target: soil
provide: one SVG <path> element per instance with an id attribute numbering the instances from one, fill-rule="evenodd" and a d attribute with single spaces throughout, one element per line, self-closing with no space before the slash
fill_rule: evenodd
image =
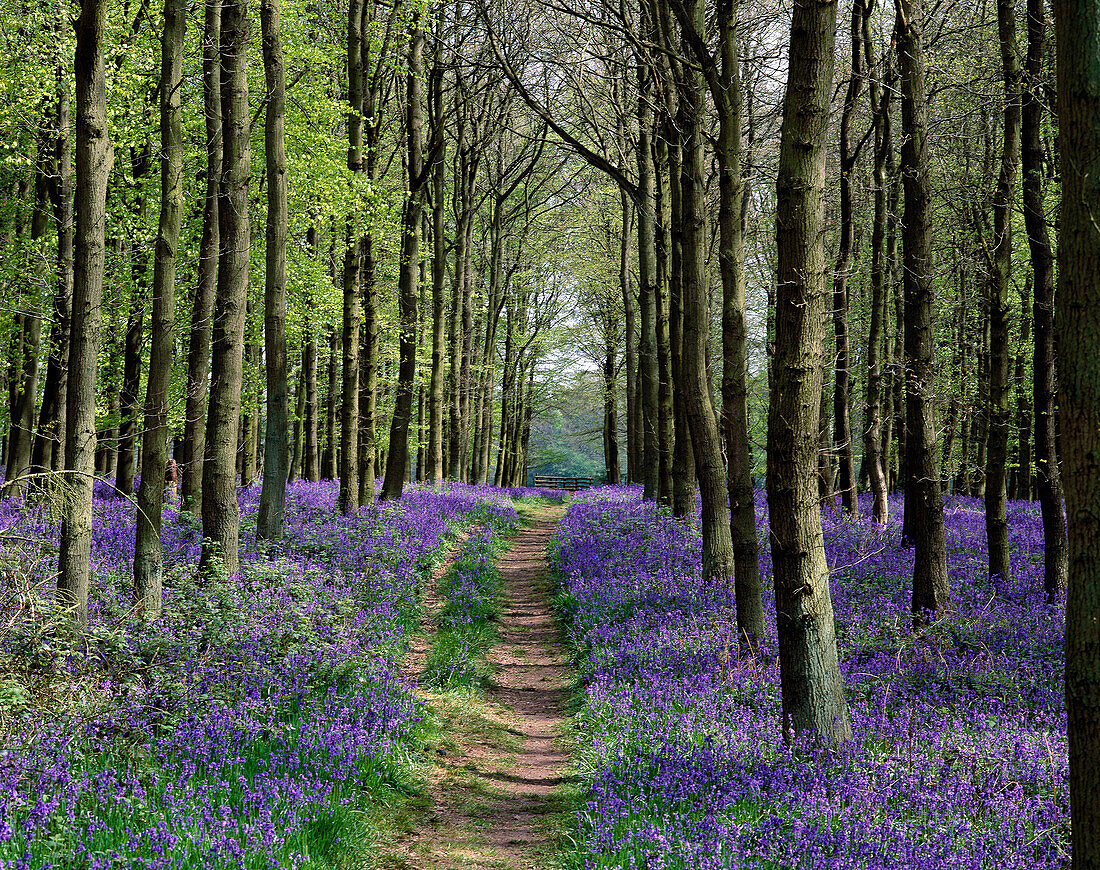
<path id="1" fill-rule="evenodd" d="M 417 691 L 433 710 L 445 736 L 434 750 L 437 760 L 431 765 L 423 798 L 412 803 L 393 840 L 384 847 L 378 863 L 382 868 L 527 870 L 549 866 L 556 846 L 555 837 L 573 780 L 565 709 L 573 674 L 549 601 L 551 587 L 546 560 L 547 548 L 564 507 L 548 506 L 531 510 L 499 563 L 503 592 L 502 609 L 495 646 L 489 656 L 495 674 L 483 692 L 439 692 L 422 688 Z M 428 591 L 421 636 L 414 640 L 406 664 L 408 675 L 415 678 L 423 667 L 440 601 L 434 589 Z"/>

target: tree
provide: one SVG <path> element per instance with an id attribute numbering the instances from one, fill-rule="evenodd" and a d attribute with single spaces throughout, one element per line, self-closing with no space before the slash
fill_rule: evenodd
<path id="1" fill-rule="evenodd" d="M 1001 164 L 993 202 L 994 234 L 988 290 L 990 337 L 989 437 L 986 461 L 985 514 L 990 575 L 1001 577 L 1006 583 L 1010 578 L 1010 569 L 1006 514 L 1007 480 L 1006 472 L 1010 423 L 1009 394 L 1009 293 L 1011 278 L 1013 233 L 1010 209 L 1013 203 L 1020 156 L 1021 125 L 1020 82 L 1021 75 L 1016 38 L 1015 5 L 1011 0 L 997 0 L 997 18 L 1004 87 L 1003 130 Z"/>
<path id="2" fill-rule="evenodd" d="M 1054 333 L 1054 259 L 1043 201 L 1043 172 L 1044 156 L 1041 132 L 1044 103 L 1041 92 L 1046 26 L 1044 0 L 1029 0 L 1027 8 L 1027 29 L 1026 84 L 1022 92 L 1022 163 L 1023 213 L 1032 266 L 1034 341 L 1033 370 L 1033 399 L 1037 485 L 1044 535 L 1044 590 L 1052 604 L 1067 586 L 1067 538 L 1062 479 L 1059 467 L 1054 423 L 1056 387 Z"/>
<path id="3" fill-rule="evenodd" d="M 896 0 L 895 35 L 899 65 L 903 135 L 900 168 L 904 191 L 903 242 L 903 286 L 905 311 L 906 455 L 906 523 L 915 549 L 912 610 L 917 623 L 939 614 L 948 604 L 948 583 L 942 495 L 937 461 L 935 419 L 933 411 L 934 371 L 934 334 L 932 312 L 933 303 L 930 220 L 928 210 L 930 194 L 925 75 L 922 47 L 923 10 L 921 0 Z"/>
<path id="4" fill-rule="evenodd" d="M 281 39 L 280 0 L 261 0 L 262 49 L 267 90 L 265 112 L 265 157 L 267 176 L 267 204 L 264 325 L 267 418 L 264 445 L 263 481 L 257 519 L 257 539 L 276 540 L 282 535 L 288 460 L 288 418 L 286 327 L 286 246 L 288 226 L 287 199 L 287 171 L 284 136 L 286 103 L 285 92 L 285 69 Z"/>
<path id="5" fill-rule="evenodd" d="M 164 7 L 164 25 L 161 37 L 160 116 L 161 138 L 161 198 L 158 231 L 154 252 L 150 346 L 142 445 L 142 463 L 136 522 L 134 569 L 134 599 L 136 607 L 146 618 L 153 619 L 160 614 L 162 591 L 162 554 L 160 537 L 167 461 L 167 423 L 171 374 L 175 353 L 174 335 L 176 266 L 182 215 L 182 163 L 183 159 L 181 87 L 187 6 L 186 0 L 167 0 Z"/>
<path id="6" fill-rule="evenodd" d="M 416 342 L 419 266 L 419 240 L 422 190 L 428 178 L 423 152 L 423 121 L 421 101 L 424 35 L 421 12 L 413 12 L 410 28 L 406 90 L 406 118 L 408 193 L 402 213 L 402 240 L 398 291 L 399 369 L 381 499 L 399 498 L 402 493 L 408 466 L 408 432 L 411 419 L 416 360 Z"/>
<path id="7" fill-rule="evenodd" d="M 833 613 L 820 517 L 816 475 L 826 290 L 826 270 L 823 247 L 825 144 L 833 72 L 837 9 L 835 0 L 798 0 L 793 11 L 787 84 L 783 104 L 779 171 L 776 184 L 778 275 L 775 314 L 775 343 L 771 377 L 772 393 L 768 411 L 767 484 L 775 589 L 784 735 L 789 739 L 793 734 L 812 733 L 828 744 L 848 739 L 851 727 L 837 656 Z"/>
<path id="8" fill-rule="evenodd" d="M 883 369 L 882 364 L 887 298 L 888 263 L 885 248 L 887 224 L 887 182 L 886 165 L 891 148 L 892 132 L 890 114 L 891 89 L 883 87 L 872 75 L 869 87 L 874 129 L 873 184 L 874 198 L 872 227 L 870 280 L 871 288 L 871 308 L 868 335 L 866 403 L 863 446 L 864 463 L 873 497 L 872 516 L 874 522 L 884 526 L 888 518 L 887 485 L 886 469 L 888 458 L 883 435 Z M 868 72 L 874 66 L 870 36 L 871 4 L 867 3 L 863 17 L 863 46 Z"/>
<path id="9" fill-rule="evenodd" d="M 199 567 L 203 574 L 212 570 L 217 559 L 231 575 L 239 568 L 239 516 L 237 503 L 235 461 L 243 379 L 244 334 L 249 273 L 250 224 L 247 205 L 250 174 L 250 159 L 247 57 L 250 29 L 247 0 L 225 0 L 221 12 L 221 108 L 223 132 L 223 157 L 218 199 L 220 248 L 212 340 L 211 377 L 202 486 L 203 549 Z"/>
<path id="10" fill-rule="evenodd" d="M 218 204 L 223 151 L 220 51 L 221 33 L 221 0 L 205 0 L 202 67 L 206 151 L 205 186 L 202 217 L 202 231 L 199 249 L 198 277 L 193 300 L 188 349 L 181 510 L 193 510 L 200 505 L 205 451 L 207 404 L 209 391 L 209 360 L 216 290 L 220 240 L 218 217 Z"/>
<path id="11" fill-rule="evenodd" d="M 1100 62 L 1095 49 L 1100 37 L 1100 3 L 1058 0 L 1054 4 L 1057 44 L 1059 142 L 1062 172 L 1061 223 L 1058 252 L 1058 275 L 1056 320 L 1066 509 L 1068 521 L 1068 588 L 1066 612 L 1065 681 L 1069 749 L 1073 870 L 1100 869 L 1100 609 L 1100 466 L 1095 458 L 1100 454 L 1100 231 L 1095 220 L 1094 205 L 1100 198 Z"/>
<path id="12" fill-rule="evenodd" d="M 342 346 L 342 385 L 340 487 L 339 504 L 341 513 L 348 514 L 357 509 L 359 502 L 359 383 L 360 306 L 358 294 L 362 263 L 361 246 L 355 228 L 354 216 L 349 214 L 346 221 L 343 279 Z M 349 110 L 347 114 L 348 144 L 347 167 L 353 177 L 362 173 L 363 118 L 362 33 L 363 0 L 350 0 L 347 21 L 347 65 Z"/>
<path id="13" fill-rule="evenodd" d="M 107 3 L 102 0 L 82 0 L 76 26 L 75 83 L 76 108 L 75 151 L 75 253 L 69 376 L 66 413 L 66 494 L 63 502 L 57 586 L 58 603 L 69 610 L 78 624 L 87 622 L 92 526 L 92 487 L 96 442 L 95 415 L 97 359 L 101 340 L 101 312 L 106 249 L 105 238 L 107 183 L 114 155 L 108 135 L 106 107 L 106 85 L 103 48 Z"/>

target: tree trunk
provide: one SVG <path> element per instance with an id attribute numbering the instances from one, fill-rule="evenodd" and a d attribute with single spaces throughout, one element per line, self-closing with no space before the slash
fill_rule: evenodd
<path id="1" fill-rule="evenodd" d="M 717 422 L 714 416 L 706 364 L 706 340 L 710 324 L 706 272 L 706 208 L 704 146 L 706 104 L 702 77 L 695 68 L 685 65 L 677 87 L 685 121 L 682 151 L 682 173 L 681 178 L 683 325 L 682 363 L 685 410 L 690 429 L 701 498 L 702 570 L 704 582 L 713 581 L 720 587 L 733 581 L 734 569 L 725 463 L 722 456 Z M 704 5 L 702 0 L 690 0 L 685 5 L 686 17 L 697 34 L 704 26 Z"/>
<path id="2" fill-rule="evenodd" d="M 250 27 L 247 0 L 223 0 L 221 15 L 221 101 L 223 132 L 223 162 L 218 196 L 220 245 L 212 338 L 211 378 L 202 485 L 203 550 L 199 570 L 204 574 L 214 571 L 218 559 L 227 574 L 236 574 L 239 567 L 239 519 L 234 462 L 243 383 L 243 349 L 249 274 L 250 227 L 248 211 L 250 160 L 247 54 Z"/>
<path id="3" fill-rule="evenodd" d="M 644 499 L 656 499 L 659 494 L 659 470 L 658 412 L 659 378 L 656 339 L 656 291 L 654 173 L 651 144 L 652 114 L 650 105 L 651 71 L 644 60 L 638 60 L 639 91 L 637 108 L 638 122 L 637 161 L 638 171 L 638 200 L 636 204 L 638 241 L 640 334 L 638 347 L 643 453 Z"/>
<path id="4" fill-rule="evenodd" d="M 325 448 L 322 456 L 321 473 L 323 479 L 332 480 L 338 476 L 338 457 L 336 433 L 336 406 L 339 389 L 338 370 L 339 348 L 339 334 L 334 328 L 329 335 L 329 350 L 327 370 L 328 375 L 325 417 Z"/>
<path id="5" fill-rule="evenodd" d="M 1023 212 L 1033 272 L 1033 319 L 1034 323 L 1033 392 L 1037 486 L 1044 536 L 1044 589 L 1050 602 L 1054 602 L 1066 587 L 1068 567 L 1067 538 L 1063 491 L 1055 437 L 1055 398 L 1056 394 L 1054 316 L 1054 259 L 1043 201 L 1042 175 L 1044 158 L 1040 132 L 1044 107 L 1040 92 L 1046 39 L 1044 0 L 1028 0 L 1027 86 L 1023 90 L 1022 130 Z"/>
<path id="6" fill-rule="evenodd" d="M 0 496 L 21 497 L 28 482 L 27 475 L 31 470 L 42 319 L 37 300 L 32 292 L 25 294 L 14 322 L 16 329 L 13 339 L 13 371 L 8 442 L 8 451 L 5 483 L 0 489 Z M 35 163 L 34 194 L 30 236 L 31 250 L 36 250 L 46 233 L 48 221 L 47 136 L 44 132 L 40 135 Z M 28 263 L 30 269 L 36 268 Z"/>
<path id="7" fill-rule="evenodd" d="M 445 323 L 444 318 L 446 265 L 445 260 L 445 205 L 444 201 L 445 165 L 444 153 L 442 149 L 432 167 L 432 342 L 428 405 L 429 428 L 426 479 L 437 486 L 444 480 L 444 398 L 443 391 L 444 381 L 443 366 L 445 350 Z M 433 129 L 440 129 L 443 122 L 442 95 L 442 68 L 437 64 L 433 71 L 431 100 L 429 104 L 432 114 Z"/>
<path id="8" fill-rule="evenodd" d="M 636 418 L 637 390 L 636 318 L 635 303 L 631 286 L 630 253 L 630 234 L 633 211 L 633 205 L 626 191 L 620 190 L 621 224 L 620 237 L 619 280 L 624 312 L 624 330 L 626 389 L 627 445 L 627 483 L 637 483 L 639 475 L 640 454 L 638 432 L 635 424 Z"/>
<path id="9" fill-rule="evenodd" d="M 359 414 L 359 381 L 360 307 L 358 295 L 362 262 L 362 249 L 353 216 L 349 215 L 346 222 L 345 253 L 343 276 L 342 342 L 343 346 L 340 475 L 339 510 L 345 515 L 355 511 L 359 503 Z M 347 49 L 348 100 L 350 105 L 347 117 L 349 147 L 347 165 L 351 173 L 361 173 L 363 168 L 362 151 L 362 112 L 363 106 L 362 81 L 362 34 L 363 0 L 350 0 L 348 10 Z"/>
<path id="10" fill-rule="evenodd" d="M 849 297 L 848 280 L 852 265 L 855 226 L 851 176 L 855 169 L 858 153 L 851 140 L 852 121 L 863 85 L 862 38 L 865 0 L 853 0 L 850 23 L 851 67 L 840 122 L 839 160 L 840 166 L 840 245 L 834 269 L 832 311 L 836 348 L 835 377 L 833 399 L 833 443 L 838 463 L 840 496 L 843 510 L 852 518 L 858 514 L 857 489 L 854 468 L 852 434 L 850 416 L 850 380 Z"/>
<path id="11" fill-rule="evenodd" d="M 1025 381 L 1025 350 L 1031 342 L 1030 334 L 1031 301 L 1030 281 L 1021 294 L 1020 324 L 1019 337 L 1014 362 L 1013 381 L 1016 400 L 1016 436 L 1015 461 L 1010 490 L 1012 499 L 1020 500 L 1030 500 L 1032 496 L 1031 413 L 1031 392 Z"/>
<path id="12" fill-rule="evenodd" d="M 1010 332 L 1008 299 L 1012 278 L 1012 229 L 1011 210 L 1014 197 L 1020 156 L 1021 124 L 1020 85 L 1021 73 L 1016 40 L 1015 5 L 1011 0 L 998 0 L 997 9 L 998 30 L 1004 83 L 1003 148 L 999 177 L 993 203 L 994 231 L 992 265 L 989 284 L 990 342 L 989 439 L 986 468 L 985 514 L 990 574 L 1010 581 L 1010 567 L 1006 512 L 1008 443 L 1010 431 L 1009 384 L 1009 354 Z"/>
<path id="13" fill-rule="evenodd" d="M 200 505 L 204 456 L 212 326 L 216 289 L 219 246 L 218 202 L 223 148 L 222 139 L 220 50 L 221 30 L 221 0 L 205 0 L 203 44 L 203 84 L 207 163 L 206 168 L 206 190 L 203 208 L 203 223 L 199 251 L 198 276 L 192 310 L 188 355 L 181 502 L 181 510 L 190 511 Z"/>
<path id="14" fill-rule="evenodd" d="M 811 733 L 828 744 L 846 740 L 852 733 L 837 656 L 834 623 L 815 472 L 818 451 L 826 275 L 823 239 L 825 146 L 834 61 L 836 4 L 827 0 L 798 0 L 794 7 L 776 189 L 778 273 L 775 313 L 775 339 L 768 420 L 767 487 L 774 572 L 784 736 Z"/>
<path id="15" fill-rule="evenodd" d="M 65 74 L 58 70 L 57 107 L 53 171 L 50 181 L 50 195 L 57 236 L 57 272 L 50 337 L 50 349 L 37 432 L 32 453 L 32 469 L 40 473 L 63 470 L 64 460 L 65 407 L 69 364 L 69 338 L 73 285 L 73 186 L 70 136 L 70 109 L 68 85 Z"/>
<path id="16" fill-rule="evenodd" d="M 424 36 L 420 13 L 414 13 L 410 26 L 406 110 L 409 194 L 403 209 L 401 254 L 398 289 L 399 368 L 381 498 L 385 500 L 401 497 L 405 481 L 408 459 L 408 432 L 412 414 L 412 405 L 416 366 L 416 342 L 419 264 L 419 234 L 421 219 L 421 192 L 427 176 L 423 168 L 423 125 L 421 100 Z"/>
<path id="17" fill-rule="evenodd" d="M 264 135 L 267 182 L 267 211 L 265 257 L 264 334 L 266 386 L 266 425 L 264 443 L 263 479 L 257 519 L 257 539 L 276 540 L 282 537 L 288 464 L 288 419 L 286 321 L 286 241 L 288 228 L 287 171 L 284 136 L 285 116 L 285 69 L 281 40 L 281 15 L 280 0 L 261 0 L 262 51 L 267 92 Z M 313 364 L 314 380 L 316 367 L 314 351 Z M 308 381 L 307 373 L 303 370 L 303 378 Z"/>
<path id="18" fill-rule="evenodd" d="M 76 221 L 72 321 L 66 419 L 66 462 L 68 493 L 63 501 L 56 599 L 78 624 L 86 624 L 90 569 L 92 518 L 92 486 L 95 453 L 96 369 L 101 336 L 101 317 L 105 253 L 106 191 L 114 153 L 108 135 L 103 48 L 107 6 L 104 0 L 83 0 L 76 24 L 75 79 L 75 208 Z"/>
<path id="19" fill-rule="evenodd" d="M 1056 320 L 1059 366 L 1061 442 L 1068 523 L 1068 590 L 1066 610 L 1065 683 L 1068 730 L 1073 870 L 1100 869 L 1100 608 L 1100 461 L 1100 291 L 1100 234 L 1093 209 L 1100 198 L 1100 67 L 1095 48 L 1100 37 L 1100 6 L 1095 2 L 1082 3 L 1056 0 L 1054 7 L 1057 34 L 1058 124 L 1062 188 Z"/>
<path id="20" fill-rule="evenodd" d="M 925 77 L 922 43 L 923 10 L 920 0 L 899 0 L 895 29 L 899 65 L 904 139 L 900 166 L 905 195 L 903 225 L 903 281 L 905 304 L 905 349 L 907 482 L 905 496 L 905 512 L 915 549 L 912 608 L 915 621 L 920 622 L 938 615 L 949 603 L 942 494 L 938 472 L 934 408 L 934 338 L 931 239 L 931 228 L 928 210 L 930 195 Z"/>
<path id="21" fill-rule="evenodd" d="M 182 166 L 183 156 L 181 86 L 188 0 L 166 0 L 164 7 L 164 25 L 161 37 L 160 116 L 161 147 L 160 151 L 161 197 L 158 232 L 154 250 L 150 347 L 143 431 L 141 480 L 137 498 L 133 596 L 137 611 L 147 619 L 157 619 L 162 609 L 163 562 L 160 535 L 168 460 L 168 416 L 172 367 L 175 355 L 175 283 L 182 214 Z"/>
<path id="22" fill-rule="evenodd" d="M 888 517 L 886 462 L 883 432 L 882 360 L 884 355 L 884 331 L 886 315 L 888 266 L 885 260 L 887 190 L 886 165 L 892 137 L 890 113 L 890 90 L 882 87 L 872 74 L 869 86 L 874 128 L 873 186 L 874 204 L 871 246 L 871 309 L 868 336 L 866 402 L 866 412 L 863 439 L 863 458 L 872 495 L 872 520 L 884 527 Z M 873 69 L 873 51 L 870 36 L 870 6 L 865 4 L 862 24 L 865 59 L 868 71 Z"/>

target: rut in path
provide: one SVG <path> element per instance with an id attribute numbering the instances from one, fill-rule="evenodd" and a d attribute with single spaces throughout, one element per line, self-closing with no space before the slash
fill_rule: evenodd
<path id="1" fill-rule="evenodd" d="M 419 690 L 444 723 L 449 738 L 440 745 L 423 806 L 406 819 L 403 833 L 384 850 L 379 864 L 389 868 L 528 870 L 548 865 L 554 846 L 554 824 L 563 802 L 562 786 L 571 781 L 570 755 L 562 740 L 566 721 L 564 709 L 572 673 L 549 603 L 550 587 L 545 552 L 564 508 L 546 506 L 532 511 L 499 563 L 503 591 L 502 610 L 495 646 L 489 657 L 495 673 L 482 698 Z M 430 634 L 414 644 L 408 664 L 415 675 L 422 666 Z M 429 594 L 426 620 L 431 620 L 440 602 Z"/>

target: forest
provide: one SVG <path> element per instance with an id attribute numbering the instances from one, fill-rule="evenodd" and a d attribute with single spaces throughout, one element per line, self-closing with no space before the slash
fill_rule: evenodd
<path id="1" fill-rule="evenodd" d="M 0 870 L 63 868 L 932 868 L 1100 868 L 1100 225 L 1100 0 L 789 0 L 44 0 L 0 0 L 0 797 Z"/>

